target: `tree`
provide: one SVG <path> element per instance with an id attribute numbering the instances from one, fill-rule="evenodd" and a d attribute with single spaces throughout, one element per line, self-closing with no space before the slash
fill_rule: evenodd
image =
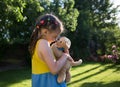
<path id="1" fill-rule="evenodd" d="M 1 57 L 0 59 L 8 56 L 8 55 L 4 55 L 8 50 L 12 49 L 13 52 L 11 52 L 11 50 L 9 54 L 13 54 L 12 57 L 13 58 L 18 54 L 17 52 L 14 54 L 13 51 L 14 53 L 14 50 L 19 51 L 19 50 L 23 50 L 22 52 L 18 52 L 22 54 L 20 55 L 24 55 L 23 59 L 21 57 L 21 61 L 22 60 L 26 61 L 30 63 L 28 48 L 28 45 L 30 37 L 32 30 L 31 26 L 35 24 L 35 20 L 38 16 L 38 15 L 42 14 L 42 13 L 44 10 L 41 6 L 39 1 L 37 0 L 1 0 L 0 3 L 0 50 L 1 48 L 0 53 L 0 57 Z M 20 57 L 19 55 L 17 58 Z"/>
<path id="2" fill-rule="evenodd" d="M 116 15 L 116 9 L 118 8 L 111 8 L 112 6 L 112 4 L 110 4 L 109 0 L 83 0 L 85 1 L 81 0 L 75 0 L 75 8 L 77 8 L 78 9 L 80 14 L 78 18 L 78 25 L 76 31 L 74 32 L 76 36 L 75 42 L 76 41 L 78 42 L 74 43 L 78 46 L 77 49 L 78 50 L 74 52 L 77 53 L 78 56 L 78 52 L 81 56 L 84 56 L 89 55 L 89 48 L 88 50 L 89 44 L 91 41 L 92 39 L 97 45 L 100 40 L 100 39 L 104 39 L 104 37 L 98 37 L 103 35 L 99 35 L 104 33 L 101 33 L 103 28 L 114 28 L 116 25 L 116 17 L 115 13 Z"/>
<path id="3" fill-rule="evenodd" d="M 39 16 L 45 13 L 53 13 L 57 16 L 62 20 L 65 27 L 68 31 L 74 31 L 76 28 L 77 24 L 77 20 L 78 14 L 79 14 L 77 9 L 73 8 L 74 6 L 74 0 L 52 0 L 18 0 L 4 0 L 0 1 L 0 7 L 1 5 L 0 12 L 0 45 L 1 43 L 0 48 L 5 47 L 6 47 L 5 42 L 7 44 L 21 44 L 25 45 L 29 43 L 29 39 L 33 28 L 35 23 L 35 19 Z M 3 50 L 5 49 L 7 48 L 3 48 Z M 5 46 L 3 46 L 4 44 Z"/>
<path id="4" fill-rule="evenodd" d="M 47 0 L 17 0 L 19 1 L 13 0 L 3 0 L 0 2 L 0 6 L 3 6 L 0 9 L 0 28 L 1 29 L 0 33 L 1 33 L 0 37 L 0 41 L 3 42 L 3 40 L 7 43 L 16 43 L 14 42 L 20 43 L 24 43 L 24 42 L 28 43 L 31 32 L 31 25 L 35 26 L 34 25 L 35 19 L 40 15 L 44 14 L 45 13 L 53 13 L 59 17 L 63 22 L 63 25 L 64 23 L 66 29 L 70 31 L 74 31 L 76 29 L 77 23 L 77 18 L 79 13 L 78 13 L 77 9 L 73 8 L 74 4 L 74 0 L 57 0 L 53 1 Z"/>
<path id="5" fill-rule="evenodd" d="M 20 43 L 24 43 L 25 41 L 27 44 L 31 33 L 29 27 L 30 29 L 30 27 L 33 23 L 34 21 L 35 23 L 35 18 L 37 17 L 40 12 L 41 14 L 44 9 L 40 6 L 40 4 L 38 0 L 16 0 L 18 1 L 14 0 L 3 0 L 1 1 L 0 2 L 0 7 L 1 5 L 0 12 L 0 34 L 1 32 L 0 38 L 0 42 L 6 41 L 4 42 L 9 43 L 16 43 L 14 42 Z"/>
<path id="6" fill-rule="evenodd" d="M 61 19 L 65 27 L 68 31 L 74 31 L 76 29 L 77 23 L 77 18 L 79 14 L 78 10 L 75 8 L 74 7 L 74 3 L 75 5 L 74 0 L 50 0 L 52 1 L 46 0 L 40 0 L 41 6 L 44 7 L 45 11 L 45 13 L 52 13 L 59 17 L 59 19 Z"/>

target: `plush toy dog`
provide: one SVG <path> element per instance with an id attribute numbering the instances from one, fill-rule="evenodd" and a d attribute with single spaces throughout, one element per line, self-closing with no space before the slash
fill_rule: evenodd
<path id="1" fill-rule="evenodd" d="M 71 41 L 66 37 L 60 37 L 62 38 L 58 38 L 60 39 L 54 43 L 51 47 L 56 58 L 57 61 L 60 57 L 61 57 L 64 52 L 69 54 L 69 49 L 71 45 Z M 75 62 L 74 60 L 72 61 L 67 60 L 66 64 L 64 66 L 60 71 L 58 74 L 58 78 L 57 79 L 58 83 L 60 83 L 64 81 L 69 82 L 71 78 L 71 76 L 69 70 L 71 66 L 76 66 L 81 64 L 82 63 L 82 59 L 80 59 L 80 60 Z"/>

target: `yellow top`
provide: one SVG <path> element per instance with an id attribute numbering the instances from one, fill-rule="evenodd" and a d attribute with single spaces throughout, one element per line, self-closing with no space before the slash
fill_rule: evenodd
<path id="1" fill-rule="evenodd" d="M 41 58 L 39 58 L 38 54 L 38 50 L 36 49 L 38 46 L 38 42 L 39 44 L 40 40 L 38 40 L 36 45 L 34 53 L 32 57 L 32 74 L 41 74 L 45 73 L 50 72 L 50 71 L 47 65 L 44 61 L 41 60 Z"/>

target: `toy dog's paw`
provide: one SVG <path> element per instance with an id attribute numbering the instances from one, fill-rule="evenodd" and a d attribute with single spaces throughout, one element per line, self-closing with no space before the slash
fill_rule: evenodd
<path id="1" fill-rule="evenodd" d="M 83 62 L 82 59 L 77 60 L 81 63 L 80 64 Z"/>

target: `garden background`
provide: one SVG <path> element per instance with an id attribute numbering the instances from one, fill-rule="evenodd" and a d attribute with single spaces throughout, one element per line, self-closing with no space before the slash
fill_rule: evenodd
<path id="1" fill-rule="evenodd" d="M 118 87 L 120 84 L 119 76 L 118 72 L 120 72 L 120 37 L 120 27 L 119 27 L 117 22 L 115 21 L 120 20 L 117 18 L 117 14 L 120 14 L 120 10 L 118 9 L 120 5 L 113 7 L 113 3 L 110 3 L 110 0 L 0 0 L 0 76 L 0 87 L 18 87 L 19 86 L 12 86 L 17 83 L 25 84 L 20 82 L 26 78 L 29 79 L 24 83 L 29 86 L 24 86 L 26 87 L 30 87 L 30 76 L 31 70 L 30 71 L 31 60 L 30 55 L 28 51 L 28 47 L 30 39 L 30 36 L 32 32 L 37 17 L 46 13 L 51 13 L 59 17 L 63 23 L 66 30 L 65 31 L 62 35 L 64 35 L 71 39 L 72 45 L 70 49 L 70 53 L 74 60 L 78 60 L 79 58 L 83 59 L 83 65 L 79 66 L 80 67 L 75 67 L 71 70 L 71 74 L 73 75 L 73 78 L 77 75 L 76 79 L 83 78 L 94 82 L 88 83 L 88 84 L 83 86 L 84 82 L 85 81 L 81 82 L 82 79 L 77 81 L 75 79 L 70 83 L 67 84 L 71 87 L 74 85 L 70 84 L 73 82 L 75 83 L 74 87 L 80 87 L 78 86 L 85 87 Z M 96 72 L 86 73 L 93 77 L 92 73 L 96 73 L 94 75 L 99 79 L 102 76 L 107 75 L 107 74 L 111 72 L 111 74 L 115 75 L 117 77 L 111 77 L 111 84 L 118 84 L 113 86 L 107 85 L 107 86 L 102 84 L 101 79 L 100 81 L 98 80 L 98 82 L 83 76 L 84 77 L 78 77 L 82 74 L 85 73 L 90 70 L 92 71 L 93 69 L 97 71 Z M 106 71 L 104 75 L 98 76 L 100 72 L 98 71 L 102 69 L 104 71 Z M 12 79 L 11 75 L 14 79 L 9 82 L 10 78 Z M 8 69 L 18 69 L 16 70 L 12 70 L 12 71 Z M 20 76 L 22 72 L 23 76 Z M 108 81 L 109 77 L 108 79 L 104 81 Z M 20 81 L 15 81 L 18 79 Z M 84 69 L 86 66 L 86 70 Z M 13 85 L 11 86 L 11 82 Z M 14 78 L 15 73 L 16 75 Z M 17 74 L 18 76 L 16 79 Z M 88 86 L 89 83 L 90 86 Z M 20 87 L 22 87 L 21 84 Z M 115 73 L 112 72 L 114 71 Z M 80 81 L 81 83 L 78 82 Z M 109 71 L 110 68 L 110 72 Z"/>

